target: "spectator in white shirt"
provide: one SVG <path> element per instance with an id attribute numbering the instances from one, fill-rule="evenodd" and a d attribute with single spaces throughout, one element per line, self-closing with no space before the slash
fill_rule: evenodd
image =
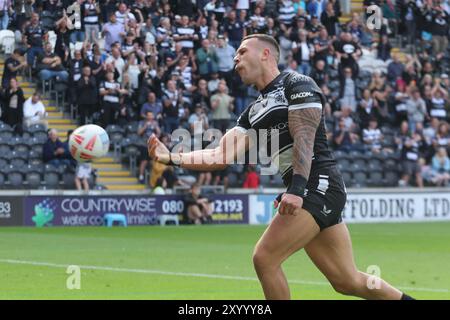
<path id="1" fill-rule="evenodd" d="M 34 92 L 32 96 L 25 101 L 24 106 L 24 125 L 29 126 L 35 124 L 43 124 L 47 127 L 47 122 L 45 119 L 46 113 L 44 104 L 40 100 L 40 95 L 38 92 Z"/>

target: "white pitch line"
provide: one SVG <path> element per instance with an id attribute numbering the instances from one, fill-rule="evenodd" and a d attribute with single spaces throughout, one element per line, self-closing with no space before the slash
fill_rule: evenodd
<path id="1" fill-rule="evenodd" d="M 258 281 L 258 279 L 254 277 L 235 276 L 214 274 L 191 273 L 179 272 L 175 272 L 159 270 L 144 269 L 122 268 L 103 266 L 78 265 L 80 269 L 91 270 L 95 270 L 130 273 L 153 274 L 173 276 L 198 277 L 203 278 L 249 281 Z M 45 262 L 31 261 L 8 259 L 0 259 L 0 263 L 18 264 L 49 267 L 58 268 L 67 268 L 69 264 L 60 264 Z M 420 291 L 427 292 L 433 292 L 450 293 L 449 289 L 426 288 L 414 287 L 397 287 L 397 289 L 420 292 Z M 330 286 L 328 282 L 297 280 L 290 280 L 287 282 L 291 283 L 307 285 Z"/>

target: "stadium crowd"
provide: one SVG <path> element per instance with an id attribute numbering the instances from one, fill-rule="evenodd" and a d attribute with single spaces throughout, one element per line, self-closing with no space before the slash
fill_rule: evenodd
<path id="1" fill-rule="evenodd" d="M 233 58 L 242 38 L 253 33 L 268 33 L 278 40 L 281 50 L 279 65 L 282 70 L 295 70 L 312 77 L 322 89 L 326 98 L 324 109 L 329 141 L 335 150 L 338 162 L 353 161 L 358 154 L 364 159 L 394 160 L 399 176 L 393 183 L 401 186 L 448 185 L 450 180 L 449 80 L 450 58 L 448 48 L 450 5 L 448 0 L 397 0 L 395 4 L 390 0 L 364 0 L 365 7 L 375 4 L 382 9 L 384 18 L 380 29 L 371 30 L 366 23 L 366 14 L 353 13 L 349 22 L 339 23 L 342 12 L 339 0 L 139 0 L 127 1 L 105 0 L 0 0 L 0 28 L 13 30 L 16 35 L 16 50 L 5 62 L 2 83 L 2 120 L 22 133 L 22 125 L 45 122 L 45 109 L 38 108 L 39 92 L 26 100 L 16 75 L 28 72 L 45 87 L 50 83 L 67 85 L 67 104 L 77 105 L 79 125 L 94 121 L 106 128 L 113 125 L 121 127 L 136 123 L 134 135 L 139 137 L 143 145 L 152 133 L 168 143 L 171 132 L 180 127 L 194 132 L 196 123 L 201 129 L 216 128 L 224 132 L 234 125 L 236 119 L 259 93 L 243 84 L 233 70 Z M 153 164 L 151 178 L 153 187 L 162 175 L 168 187 L 185 182 L 178 177 L 180 171 Z M 196 179 L 200 185 L 217 184 L 227 185 L 230 168 L 224 171 L 199 173 Z M 257 175 L 258 167 L 249 166 L 239 172 L 244 187 L 258 188 L 265 178 Z M 148 163 L 147 150 L 142 146 L 138 177 L 142 182 Z M 365 186 L 367 181 L 355 179 L 358 167 L 351 167 L 353 171 L 349 179 L 354 185 Z M 50 131 L 51 140 L 56 133 Z"/>

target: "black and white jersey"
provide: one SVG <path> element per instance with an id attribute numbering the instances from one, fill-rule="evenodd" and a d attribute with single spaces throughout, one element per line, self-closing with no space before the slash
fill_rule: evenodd
<path id="1" fill-rule="evenodd" d="M 187 26 L 179 26 L 178 28 L 177 26 L 175 33 L 174 32 L 174 37 L 177 36 L 191 36 L 191 37 L 195 34 L 195 30 L 193 27 Z M 176 41 L 179 43 L 181 43 L 182 47 L 185 48 L 192 48 L 194 47 L 194 43 L 192 39 L 193 38 L 189 39 L 181 39 Z"/>
<path id="2" fill-rule="evenodd" d="M 84 17 L 83 21 L 85 25 L 98 25 L 98 14 L 96 9 L 96 5 L 92 3 L 90 4 L 86 2 L 83 6 L 84 10 Z"/>
<path id="3" fill-rule="evenodd" d="M 255 129 L 258 139 L 258 149 L 262 147 L 260 143 L 259 131 L 267 129 L 267 154 L 271 156 L 272 164 L 277 166 L 287 187 L 290 183 L 293 171 L 293 139 L 290 133 L 288 123 L 288 112 L 294 110 L 313 108 L 321 109 L 325 102 L 325 98 L 316 83 L 310 77 L 302 75 L 296 72 L 282 72 L 268 85 L 262 90 L 260 96 L 239 116 L 236 127 L 246 132 L 250 129 Z M 308 186 L 316 189 L 321 176 L 327 176 L 331 168 L 335 167 L 336 163 L 327 142 L 326 132 L 323 114 L 320 123 L 317 129 L 314 144 L 314 151 Z M 279 134 L 279 150 L 271 150 L 271 141 Z"/>

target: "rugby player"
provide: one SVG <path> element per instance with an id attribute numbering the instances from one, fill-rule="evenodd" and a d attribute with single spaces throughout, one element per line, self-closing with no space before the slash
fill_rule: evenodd
<path id="1" fill-rule="evenodd" d="M 253 85 L 260 91 L 260 95 L 240 116 L 235 127 L 227 131 L 216 148 L 180 153 L 171 153 L 155 136 L 149 137 L 148 148 L 150 157 L 166 164 L 177 165 L 190 170 L 221 170 L 225 168 L 255 144 L 248 134 L 249 130 L 256 130 L 278 128 L 279 150 L 272 150 L 271 155 L 277 160 L 279 171 L 287 188 L 286 192 L 279 196 L 275 202 L 278 211 L 256 245 L 253 255 L 253 263 L 264 292 L 266 299 L 291 299 L 287 280 L 282 269 L 282 263 L 295 252 L 304 249 L 312 261 L 325 276 L 337 292 L 367 299 L 413 300 L 410 296 L 406 295 L 383 280 L 358 270 L 355 264 L 349 232 L 341 217 L 346 201 L 346 189 L 342 178 L 327 142 L 323 113 L 323 106 L 325 99 L 319 87 L 311 78 L 295 72 L 280 72 L 278 66 L 280 52 L 279 45 L 273 37 L 262 34 L 253 34 L 244 38 L 235 55 L 235 68 L 245 85 Z"/>

